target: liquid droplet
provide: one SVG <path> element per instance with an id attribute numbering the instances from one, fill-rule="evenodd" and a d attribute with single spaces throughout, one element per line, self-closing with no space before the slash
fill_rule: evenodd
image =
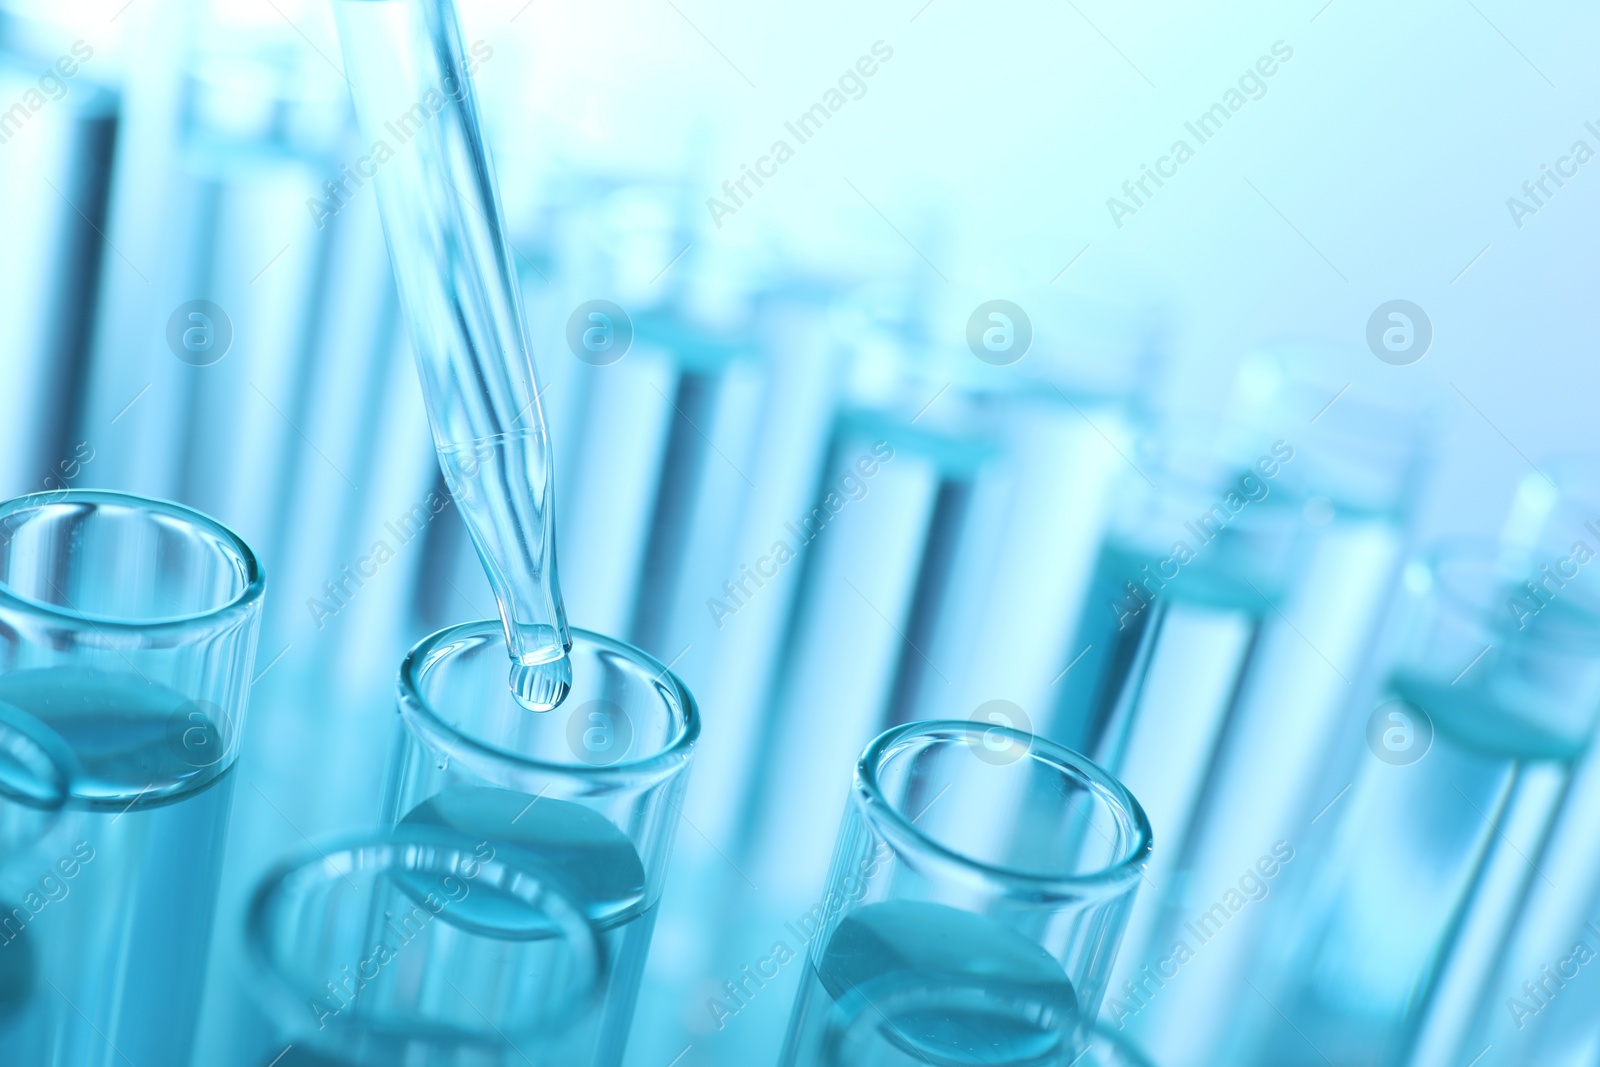
<path id="1" fill-rule="evenodd" d="M 547 712 L 559 706 L 571 688 L 571 666 L 568 658 L 563 656 L 543 663 L 532 665 L 514 664 L 511 669 L 509 684 L 513 694 L 519 704 L 528 710 L 536 712 Z"/>

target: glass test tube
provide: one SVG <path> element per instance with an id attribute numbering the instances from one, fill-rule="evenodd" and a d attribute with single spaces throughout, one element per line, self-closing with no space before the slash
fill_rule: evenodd
<path id="1" fill-rule="evenodd" d="M 1310 859 L 1279 914 L 1295 918 L 1281 936 L 1265 938 L 1255 983 L 1262 992 L 1237 1025 L 1233 1054 L 1291 1066 L 1332 1061 L 1396 1065 L 1411 1062 L 1443 980 L 1458 981 L 1462 965 L 1483 971 L 1490 963 L 1461 958 L 1465 935 L 1500 947 L 1535 881 L 1545 879 L 1545 842 L 1600 713 L 1600 586 L 1582 571 L 1541 587 L 1543 559 L 1528 546 L 1461 543 L 1439 547 L 1404 573 L 1409 619 L 1364 727 L 1366 748 L 1335 808 L 1304 844 Z"/>
<path id="2" fill-rule="evenodd" d="M 479 841 L 528 851 L 567 879 L 587 921 L 600 930 L 607 978 L 602 1008 L 581 1031 L 562 1034 L 562 1064 L 616 1067 L 624 1049 L 700 722 L 692 696 L 667 668 L 631 646 L 587 631 L 573 630 L 573 687 L 559 708 L 547 714 L 529 713 L 505 686 L 504 636 L 495 620 L 448 627 L 417 644 L 401 667 L 399 708 L 405 728 L 385 796 L 386 818 L 402 826 L 444 826 Z M 512 939 L 530 935 L 489 909 L 461 908 L 456 913 Z"/>
<path id="3" fill-rule="evenodd" d="M 31 716 L 10 705 L 0 703 L 0 902 L 21 901 L 43 875 L 59 879 L 50 857 L 31 848 L 56 824 L 66 803 L 77 768 L 76 760 L 57 734 Z M 22 937 L 22 922 L 7 907 L 0 911 L 0 1025 L 27 1004 L 38 974 L 31 941 Z"/>
<path id="4" fill-rule="evenodd" d="M 363 834 L 306 849 L 266 874 L 254 892 L 244 932 L 249 961 L 238 976 L 254 1009 L 238 1034 L 241 1067 L 388 1067 L 401 1063 L 448 1067 L 491 1067 L 582 1062 L 575 1046 L 595 1024 L 608 974 L 603 932 L 586 919 L 581 888 L 538 856 L 438 826 L 410 826 Z"/>
<path id="5" fill-rule="evenodd" d="M 1226 996 L 1250 939 L 1232 935 L 1205 950 L 1206 979 L 1189 978 L 1153 997 L 1140 992 L 1145 967 L 1161 968 L 1188 935 L 1184 928 L 1264 855 L 1287 846 L 1290 824 L 1349 696 L 1404 550 L 1408 501 L 1425 453 L 1424 424 L 1399 418 L 1387 400 L 1348 389 L 1313 390 L 1276 360 L 1252 362 L 1241 376 L 1241 395 L 1259 394 L 1236 425 L 1168 427 L 1152 436 L 1137 457 L 1084 599 L 1078 633 L 1061 654 L 1055 713 L 1043 733 L 1090 753 L 1139 794 L 1163 847 L 1130 926 L 1107 1016 L 1137 1029 L 1158 1059 L 1176 1064 L 1202 1063 L 1227 1026 Z"/>
<path id="6" fill-rule="evenodd" d="M 871 743 L 859 761 L 825 896 L 802 922 L 810 938 L 809 958 L 780 1062 L 786 1067 L 884 1067 L 930 1063 L 1067 1064 L 1083 1053 L 1151 848 L 1150 827 L 1138 803 L 1119 782 L 1081 755 L 1013 728 L 936 720 L 896 726 Z M 1043 816 L 1026 824 L 1015 816 L 1023 809 Z"/>
<path id="7" fill-rule="evenodd" d="M 1263 442 L 1240 463 L 1195 438 L 1163 442 L 1168 454 L 1140 456 L 1138 470 L 1130 470 L 1082 600 L 1080 614 L 1051 691 L 1056 707 L 1039 732 L 1088 754 L 1135 790 L 1164 846 L 1149 868 L 1148 887 L 1132 917 L 1118 981 L 1144 963 L 1152 945 L 1165 947 L 1175 908 L 1182 906 L 1206 795 L 1213 788 L 1222 754 L 1257 681 L 1277 659 L 1299 666 L 1303 647 L 1276 615 L 1306 564 L 1312 532 L 1304 519 L 1304 492 L 1286 483 L 1297 452 L 1286 440 Z M 1327 668 L 1318 663 L 1308 675 L 1320 681 Z"/>
<path id="8" fill-rule="evenodd" d="M 19 855 L 47 834 L 58 820 L 70 794 L 73 780 L 79 772 L 76 759 L 59 735 L 34 717 L 9 704 L 0 703 L 0 872 L 19 859 Z M 4 937 L 4 918 L 0 918 L 0 940 Z"/>
<path id="9" fill-rule="evenodd" d="M 264 577 L 252 550 L 221 524 L 182 506 L 118 493 L 78 490 L 21 497 L 0 505 L 0 700 L 47 725 L 76 759 L 66 817 L 37 847 L 45 852 L 18 900 L 7 900 L 0 924 L 17 936 L 0 954 L 27 943 L 37 970 L 23 1006 L 0 1024 L 0 1044 L 13 1062 L 101 1065 L 187 1063 L 194 1021 L 170 1007 L 200 999 L 233 781 L 255 656 Z"/>

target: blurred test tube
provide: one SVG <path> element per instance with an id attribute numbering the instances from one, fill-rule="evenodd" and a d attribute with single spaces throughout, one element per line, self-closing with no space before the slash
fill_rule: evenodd
<path id="1" fill-rule="evenodd" d="M 1141 796 L 1163 847 L 1149 876 L 1156 889 L 1139 905 L 1107 1008 L 1108 1019 L 1145 1035 L 1156 1055 L 1177 1063 L 1205 1062 L 1204 1048 L 1220 1034 L 1223 1015 L 1216 1002 L 1250 942 L 1242 935 L 1208 947 L 1201 967 L 1219 978 L 1140 990 L 1147 968 L 1170 965 L 1177 943 L 1194 941 L 1182 925 L 1205 910 L 1264 855 L 1293 835 L 1292 819 L 1363 663 L 1408 535 L 1408 514 L 1425 458 L 1428 423 L 1405 408 L 1359 390 L 1325 386 L 1304 352 L 1287 348 L 1245 361 L 1236 392 L 1233 418 L 1225 425 L 1170 425 L 1154 430 L 1141 470 L 1128 478 L 1123 511 L 1104 547 L 1076 636 L 1060 660 L 1065 671 L 1050 735 L 1095 754 Z"/>
<path id="2" fill-rule="evenodd" d="M 1375 694 L 1360 698 L 1346 726 L 1362 735 L 1365 750 L 1350 768 L 1346 794 L 1305 840 L 1303 864 L 1288 891 L 1298 920 L 1279 937 L 1263 939 L 1253 977 L 1261 998 L 1248 1009 L 1237 1050 L 1288 1064 L 1320 1062 L 1324 1055 L 1384 1064 L 1449 1062 L 1466 1047 L 1463 1031 L 1485 1022 L 1475 1011 L 1493 992 L 1492 974 L 1507 952 L 1516 919 L 1534 892 L 1557 891 L 1570 876 L 1550 847 L 1600 710 L 1600 591 L 1574 560 L 1574 538 L 1583 538 L 1594 509 L 1547 487 L 1520 495 L 1500 540 L 1439 545 L 1406 569 L 1394 641 Z"/>

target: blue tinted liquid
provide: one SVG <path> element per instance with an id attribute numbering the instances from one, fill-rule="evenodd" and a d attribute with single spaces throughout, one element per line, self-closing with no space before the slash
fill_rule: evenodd
<path id="1" fill-rule="evenodd" d="M 1114 766 L 1137 716 L 1143 672 L 1152 660 L 1183 654 L 1183 649 L 1169 650 L 1163 644 L 1162 623 L 1167 603 L 1181 602 L 1217 618 L 1254 628 L 1265 605 L 1261 598 L 1211 556 L 1219 555 L 1218 548 L 1203 549 L 1209 554 L 1186 565 L 1157 594 L 1141 583 L 1155 556 L 1113 543 L 1103 548 L 1096 565 L 1071 648 L 1085 651 L 1058 683 L 1061 690 L 1055 718 L 1048 731 L 1053 740 L 1096 756 L 1101 762 Z"/>
<path id="2" fill-rule="evenodd" d="M 552 1021 L 535 1046 L 519 1040 L 519 1049 L 537 1062 L 613 1067 L 621 1061 L 656 916 L 655 902 L 648 899 L 644 866 L 630 839 L 611 822 L 579 804 L 502 789 L 460 784 L 449 786 L 413 809 L 401 822 L 409 824 L 440 825 L 459 831 L 467 840 L 529 851 L 550 863 L 563 876 L 569 896 L 599 932 L 608 979 L 595 1004 Z M 543 961 L 550 973 L 559 973 L 566 948 L 536 912 L 488 893 L 474 893 L 439 917 L 476 935 L 522 941 L 550 939 Z M 538 961 L 523 969 L 536 972 L 542 969 Z"/>
<path id="3" fill-rule="evenodd" d="M 1079 1021 L 1075 992 L 1059 963 L 1038 944 L 984 916 L 926 902 L 892 901 L 864 906 L 848 915 L 831 935 L 820 959 L 810 960 L 790 1025 L 783 1064 L 787 1067 L 1066 1067 L 1076 1054 L 1074 1032 Z"/>
<path id="4" fill-rule="evenodd" d="M 182 694 L 134 675 L 55 668 L 0 675 L 0 700 L 23 709 L 53 727 L 76 753 L 83 771 L 73 790 L 73 809 L 38 849 L 9 866 L 0 888 L 0 1060 L 8 1064 L 71 1064 L 75 1067 L 186 1065 L 194 1032 L 193 1008 L 200 1000 L 232 786 L 231 762 L 214 759 L 221 748 L 217 725 Z"/>
<path id="5" fill-rule="evenodd" d="M 1435 733 L 1427 754 L 1403 767 L 1368 760 L 1345 798 L 1333 854 L 1323 861 L 1287 966 L 1290 977 L 1273 999 L 1298 1029 L 1278 1024 L 1266 1042 L 1265 1062 L 1297 1067 L 1328 1062 L 1377 1065 L 1405 1063 L 1423 1020 L 1428 1000 L 1483 871 L 1502 861 L 1520 869 L 1524 894 L 1540 860 L 1538 850 L 1509 844 L 1496 829 L 1538 774 L 1537 797 L 1560 797 L 1559 783 L 1582 751 L 1582 739 L 1564 738 L 1534 725 L 1494 699 L 1485 685 L 1434 683 L 1402 674 L 1389 679 L 1390 695 L 1423 709 L 1431 719 Z M 1555 812 L 1552 802 L 1543 819 L 1546 829 Z"/>

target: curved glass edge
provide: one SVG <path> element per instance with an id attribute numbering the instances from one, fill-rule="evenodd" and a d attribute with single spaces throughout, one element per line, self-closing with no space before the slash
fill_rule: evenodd
<path id="1" fill-rule="evenodd" d="M 1038 736 L 1014 728 L 957 720 L 914 721 L 888 730 L 868 745 L 857 765 L 852 797 L 865 820 L 887 839 L 899 846 L 910 844 L 944 862 L 991 881 L 1043 898 L 1079 901 L 1114 896 L 1141 877 L 1153 849 L 1153 835 L 1146 814 L 1132 793 L 1106 770 L 1082 754 Z M 878 773 L 891 756 L 915 741 L 958 741 L 982 743 L 982 737 L 998 732 L 1027 747 L 1027 758 L 1034 759 L 1040 754 L 1084 777 L 1107 804 L 1130 838 L 1123 857 L 1098 871 L 1072 875 L 1043 875 L 982 862 L 944 845 L 921 830 L 884 795 Z"/>
<path id="2" fill-rule="evenodd" d="M 73 489 L 28 494 L 0 502 L 0 528 L 13 516 L 25 511 L 61 504 L 113 504 L 160 514 L 199 527 L 230 547 L 241 570 L 244 586 L 231 600 L 210 610 L 188 615 L 137 620 L 86 614 L 73 609 L 22 596 L 0 581 L 0 608 L 53 619 L 68 625 L 88 624 L 98 629 L 124 633 L 157 633 L 197 629 L 201 624 L 243 616 L 258 607 L 265 590 L 265 571 L 255 553 L 241 537 L 212 517 L 180 503 L 111 490 Z"/>
<path id="3" fill-rule="evenodd" d="M 438 631 L 415 644 L 402 661 L 397 684 L 399 709 L 403 718 L 429 743 L 446 756 L 462 749 L 522 770 L 598 781 L 641 783 L 665 779 L 685 768 L 701 730 L 697 704 L 685 684 L 658 660 L 628 643 L 576 627 L 570 628 L 574 645 L 585 643 L 632 661 L 654 675 L 657 687 L 665 687 L 682 714 L 670 742 L 650 756 L 606 765 L 538 760 L 487 743 L 445 721 L 420 693 L 418 680 L 457 640 L 491 635 L 503 641 L 503 629 L 498 619 L 461 623 Z"/>
<path id="4" fill-rule="evenodd" d="M 258 880 L 246 906 L 243 945 L 250 968 L 243 976 L 273 1025 L 285 1025 L 289 1019 L 306 1015 L 307 994 L 322 997 L 324 990 L 307 990 L 281 971 L 271 944 L 269 924 L 274 904 L 294 877 L 319 867 L 327 879 L 347 877 L 345 871 L 356 864 L 353 857 L 363 853 L 416 846 L 434 848 L 453 853 L 468 853 L 467 837 L 438 827 L 399 826 L 349 833 L 317 843 L 311 842 L 277 862 Z M 531 906 L 548 891 L 561 901 L 571 930 L 582 930 L 581 944 L 591 977 L 583 996 L 598 996 L 608 983 L 608 959 L 600 931 L 586 919 L 576 894 L 560 872 L 547 866 L 533 853 L 501 844 L 491 858 L 478 863 L 532 876 L 532 887 L 522 887 L 518 895 Z M 488 1035 L 445 1027 L 412 1026 L 400 1030 L 369 1018 L 360 1023 L 364 1037 L 410 1045 L 435 1045 L 452 1052 L 465 1047 L 503 1048 L 508 1036 L 504 1024 Z M 526 1031 L 518 1027 L 509 1028 L 509 1034 L 531 1038 L 548 1020 L 531 1021 Z"/>

